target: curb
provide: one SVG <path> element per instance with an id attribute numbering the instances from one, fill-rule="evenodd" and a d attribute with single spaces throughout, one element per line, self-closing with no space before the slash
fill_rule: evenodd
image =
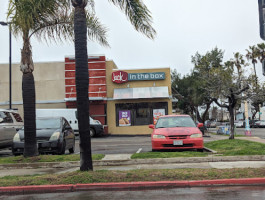
<path id="1" fill-rule="evenodd" d="M 167 188 L 172 188 L 177 187 L 181 188 L 192 187 L 198 187 L 221 186 L 250 186 L 248 185 L 256 186 L 265 185 L 265 178 L 246 178 L 244 179 L 230 179 L 210 180 L 188 181 L 167 181 L 145 182 L 129 182 L 107 183 L 101 183 L 81 184 L 59 185 L 53 185 L 31 186 L 20 186 L 0 187 L 0 194 L 7 194 L 11 195 L 18 194 L 43 193 L 66 192 L 93 191 L 91 190 L 98 191 L 111 190 L 134 189 L 151 189 L 164 187 Z"/>

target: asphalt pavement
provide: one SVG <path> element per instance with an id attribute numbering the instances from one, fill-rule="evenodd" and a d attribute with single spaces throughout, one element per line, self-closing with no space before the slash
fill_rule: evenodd
<path id="1" fill-rule="evenodd" d="M 213 154 L 207 157 L 179 158 L 149 159 L 130 159 L 131 154 L 107 154 L 101 161 L 93 161 L 94 170 L 121 170 L 144 169 L 167 169 L 190 168 L 216 168 L 220 169 L 233 168 L 261 168 L 265 167 L 265 156 L 262 155 L 258 156 L 216 156 Z M 4 164 L 0 165 L 0 177 L 11 175 L 14 176 L 25 175 L 48 174 L 57 174 L 79 170 L 80 162 L 59 162 L 57 163 L 37 163 L 27 164 L 29 163 L 21 164 Z M 8 187 L 0 188 L 0 193 L 7 193 L 11 191 L 24 192 L 34 190 L 38 191 L 45 190 L 41 187 L 37 186 L 33 186 L 29 187 Z M 265 177 L 260 179 L 244 179 L 239 182 L 235 181 L 236 185 L 243 185 L 246 183 L 250 184 L 252 183 L 265 185 Z M 224 180 L 220 182 L 220 180 L 216 180 L 215 182 L 202 182 L 198 185 L 212 184 L 213 185 L 223 184 L 227 185 L 232 183 L 231 180 Z M 239 137 L 238 139 L 248 140 L 265 143 L 265 140 L 258 137 Z M 217 135 L 211 135 L 211 137 L 205 137 L 205 140 L 227 139 L 227 136 Z M 113 188 L 121 187 L 130 188 L 133 186 L 127 183 L 123 183 L 118 186 L 114 184 L 108 185 L 109 189 L 113 185 Z M 64 190 L 68 191 L 69 187 L 63 190 L 61 186 L 56 187 L 46 186 L 52 191 Z M 99 189 L 104 186 L 100 184 L 96 187 L 94 184 L 92 188 L 91 184 L 83 189 Z M 162 183 L 156 182 L 145 183 L 153 186 L 161 184 Z M 77 186 L 70 186 L 72 191 Z M 141 187 L 137 184 L 132 187 Z M 190 186 L 190 183 L 182 186 Z M 173 184 L 168 182 L 167 184 Z"/>
<path id="2" fill-rule="evenodd" d="M 145 169 L 168 169 L 191 168 L 216 168 L 220 169 L 233 168 L 254 168 L 265 167 L 265 156 L 261 155 L 249 156 L 223 156 L 217 155 L 217 157 L 214 153 L 206 157 L 187 157 L 167 158 L 145 159 L 131 159 L 131 154 L 106 154 L 102 160 L 97 161 L 93 161 L 94 170 L 122 170 Z M 24 175 L 47 174 L 55 174 L 69 172 L 78 170 L 80 165 L 79 161 L 74 162 L 58 162 L 40 163 L 36 163 L 4 164 L 0 165 L 0 177 L 11 175 Z M 265 145 L 265 140 L 257 137 L 240 137 L 237 139 L 247 140 L 264 143 Z M 205 137 L 205 140 L 214 140 L 227 139 L 227 136 L 219 135 L 211 135 L 211 137 Z"/>

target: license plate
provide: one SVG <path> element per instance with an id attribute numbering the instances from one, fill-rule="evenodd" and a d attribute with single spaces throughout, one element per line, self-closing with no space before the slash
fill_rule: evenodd
<path id="1" fill-rule="evenodd" d="M 181 140 L 174 140 L 173 143 L 173 145 L 183 145 L 183 141 Z"/>

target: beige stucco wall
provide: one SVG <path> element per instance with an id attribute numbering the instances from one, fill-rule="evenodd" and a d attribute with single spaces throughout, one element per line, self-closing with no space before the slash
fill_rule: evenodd
<path id="1" fill-rule="evenodd" d="M 63 62 L 45 62 L 41 63 L 34 63 L 35 68 L 33 73 L 35 81 L 36 99 L 36 108 L 66 108 L 64 100 L 65 96 L 65 83 L 64 79 L 65 75 L 64 73 L 65 63 Z M 19 64 L 12 64 L 12 108 L 18 108 L 19 113 L 23 116 L 22 95 L 22 73 L 20 70 Z M 9 108 L 9 64 L 0 64 L 0 108 Z"/>
<path id="2" fill-rule="evenodd" d="M 172 96 L 171 87 L 171 83 L 170 68 L 159 68 L 149 69 L 127 70 L 119 70 L 129 73 L 144 73 L 161 72 L 165 72 L 166 78 L 165 80 L 147 81 L 130 81 L 126 83 L 121 84 L 117 84 L 112 82 L 112 73 L 118 69 L 109 64 L 106 71 L 107 87 L 108 88 L 107 93 L 108 100 L 107 105 L 108 132 L 111 134 L 116 134 L 123 135 L 121 134 L 132 135 L 142 135 L 151 134 L 152 130 L 147 125 L 122 127 L 116 126 L 116 115 L 115 104 L 120 103 L 129 103 L 152 102 L 168 102 L 168 114 L 172 114 L 172 99 L 168 98 L 152 99 L 142 99 L 120 100 L 113 100 L 113 96 L 114 88 L 124 88 L 131 87 L 129 88 L 146 87 L 152 87 L 167 86 L 169 91 L 169 95 Z"/>

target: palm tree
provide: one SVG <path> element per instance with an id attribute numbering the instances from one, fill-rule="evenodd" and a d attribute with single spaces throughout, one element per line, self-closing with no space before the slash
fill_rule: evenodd
<path id="1" fill-rule="evenodd" d="M 94 0 L 71 0 L 75 11 L 74 18 L 75 43 L 76 75 L 77 104 L 78 118 L 79 125 L 80 143 L 80 170 L 82 171 L 93 170 L 92 158 L 91 157 L 91 140 L 89 132 L 89 121 L 88 86 L 89 82 L 88 78 L 87 53 L 86 22 L 85 24 L 88 11 L 84 9 L 89 5 L 89 9 L 93 11 L 95 6 Z M 151 27 L 152 19 L 150 13 L 146 6 L 143 4 L 141 0 L 108 0 L 112 3 L 120 8 L 127 16 L 129 20 L 137 31 L 141 32 L 149 38 L 153 39 L 155 35 L 155 30 Z"/>
<path id="2" fill-rule="evenodd" d="M 23 40 L 23 47 L 21 51 L 21 59 L 20 68 L 23 74 L 22 81 L 22 85 L 24 116 L 25 142 L 24 153 L 24 157 L 36 156 L 38 152 L 36 141 L 36 125 L 35 121 L 36 117 L 35 104 L 35 88 L 33 72 L 34 70 L 34 66 L 32 58 L 32 49 L 30 40 L 34 36 L 40 40 L 45 39 L 46 41 L 53 40 L 73 39 L 73 16 L 69 2 L 62 0 L 18 0 L 10 0 L 8 10 L 8 18 L 10 22 L 12 33 L 16 36 L 22 36 Z M 108 44 L 105 37 L 106 29 L 99 24 L 97 19 L 91 14 L 87 19 L 89 32 L 89 37 L 98 41 L 104 44 Z"/>
<path id="3" fill-rule="evenodd" d="M 249 51 L 247 48 L 246 50 L 247 52 L 246 57 L 249 61 L 250 59 L 253 65 L 255 77 L 256 86 L 257 88 L 258 83 L 258 79 L 257 75 L 256 70 L 257 59 L 259 55 L 259 51 L 257 47 L 255 46 L 249 46 Z"/>
<path id="4" fill-rule="evenodd" d="M 234 57 L 235 58 L 231 59 L 232 64 L 233 63 L 237 70 L 238 76 L 238 80 L 239 84 L 241 84 L 240 82 L 241 80 L 244 69 L 245 68 L 241 68 L 246 66 L 248 65 L 245 61 L 243 57 L 244 57 L 243 55 L 238 52 L 236 52 L 235 54 L 234 52 Z"/>
<path id="5" fill-rule="evenodd" d="M 260 62 L 262 63 L 262 62 L 265 58 L 265 43 L 259 43 L 261 44 L 257 44 L 258 52 L 259 55 L 258 56 Z"/>

